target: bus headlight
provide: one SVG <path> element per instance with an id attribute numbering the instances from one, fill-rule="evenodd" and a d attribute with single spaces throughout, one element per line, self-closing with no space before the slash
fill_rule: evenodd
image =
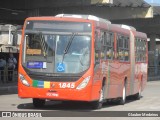
<path id="1" fill-rule="evenodd" d="M 23 85 L 24 84 L 26 86 L 30 86 L 28 82 L 24 77 L 23 75 L 19 74 L 19 77 Z"/>
<path id="2" fill-rule="evenodd" d="M 89 82 L 90 78 L 90 76 L 87 77 L 80 83 L 76 89 L 80 90 L 86 87 Z"/>

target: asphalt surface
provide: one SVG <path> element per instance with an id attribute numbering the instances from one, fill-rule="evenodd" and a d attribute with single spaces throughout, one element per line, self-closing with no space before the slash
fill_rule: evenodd
<path id="1" fill-rule="evenodd" d="M 16 85 L 18 83 L 10 83 L 10 84 L 9 88 L 8 85 L 1 87 L 0 90 L 2 94 L 0 96 L 0 111 L 48 111 L 55 112 L 59 111 L 60 112 L 59 114 L 64 113 L 64 111 L 69 111 L 70 114 L 74 116 L 75 112 L 84 111 L 90 112 L 97 111 L 103 111 L 107 112 L 112 111 L 148 111 L 160 111 L 160 81 L 150 81 L 152 82 L 148 82 L 146 87 L 144 91 L 142 93 L 142 98 L 139 100 L 134 100 L 130 98 L 128 98 L 126 104 L 124 105 L 119 105 L 115 102 L 108 102 L 104 104 L 102 109 L 98 110 L 94 110 L 89 107 L 87 103 L 80 103 L 75 102 L 65 103 L 54 101 L 47 101 L 45 106 L 43 108 L 39 108 L 39 109 L 33 107 L 32 103 L 32 99 L 20 99 L 16 93 L 17 88 Z M 99 119 L 122 120 L 144 120 L 142 119 L 149 120 L 160 120 L 160 117 L 156 118 L 158 117 L 129 117 L 125 118 L 119 117 L 105 117 L 101 116 L 103 117 L 87 117 L 82 119 L 90 119 L 95 120 Z M 74 118 L 70 117 L 59 117 L 62 115 L 57 115 L 56 119 L 61 120 L 75 119 Z M 2 93 L 6 90 L 11 91 L 10 92 Z M 80 117 L 76 117 L 76 119 L 81 119 Z M 31 119 L 37 119 L 35 118 L 28 118 Z M 13 118 L 16 120 L 19 118 Z M 50 118 L 44 118 L 47 119 L 52 119 Z M 98 116 L 98 112 L 94 114 L 97 114 Z M 7 118 L 8 120 L 11 118 Z M 39 118 L 39 120 L 41 119 L 43 118 Z M 3 87 L 3 92 L 2 90 Z"/>

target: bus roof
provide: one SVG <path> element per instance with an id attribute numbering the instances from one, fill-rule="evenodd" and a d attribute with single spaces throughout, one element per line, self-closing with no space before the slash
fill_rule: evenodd
<path id="1" fill-rule="evenodd" d="M 124 34 L 129 35 L 130 34 L 130 30 L 120 27 L 120 25 L 116 24 L 111 24 L 109 27 L 109 31 L 114 31 L 115 32 Z"/>
<path id="2" fill-rule="evenodd" d="M 122 24 L 114 24 L 112 25 L 116 25 L 122 28 L 133 31 L 137 31 L 136 30 L 133 26 L 130 26 Z"/>
<path id="3" fill-rule="evenodd" d="M 147 39 L 147 37 L 146 33 L 144 33 L 136 31 L 135 36 L 135 37 L 144 38 L 142 39 Z"/>
<path id="4" fill-rule="evenodd" d="M 109 24 L 111 24 L 111 22 L 109 20 L 101 18 L 91 15 L 85 15 L 71 14 L 59 14 L 54 17 L 62 17 L 75 18 L 79 18 L 88 20 L 92 20 L 97 22 L 101 22 Z"/>

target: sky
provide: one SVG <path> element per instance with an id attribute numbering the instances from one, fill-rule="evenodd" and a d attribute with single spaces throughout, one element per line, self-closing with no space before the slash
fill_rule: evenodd
<path id="1" fill-rule="evenodd" d="M 145 0 L 146 2 L 151 3 L 156 3 L 160 4 L 160 0 Z"/>

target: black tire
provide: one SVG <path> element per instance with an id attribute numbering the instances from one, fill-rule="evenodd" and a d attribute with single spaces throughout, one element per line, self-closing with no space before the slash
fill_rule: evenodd
<path id="1" fill-rule="evenodd" d="M 33 98 L 33 103 L 34 107 L 39 108 L 43 107 L 45 104 L 45 100 L 43 99 Z"/>
<path id="2" fill-rule="evenodd" d="M 137 94 L 133 95 L 133 98 L 136 100 L 140 100 L 141 96 L 141 92 L 142 88 L 141 82 L 140 85 L 139 90 Z"/>
<path id="3" fill-rule="evenodd" d="M 124 105 L 126 102 L 126 83 L 125 81 L 122 92 L 122 97 L 120 98 L 119 103 L 120 105 Z"/>
<path id="4" fill-rule="evenodd" d="M 91 105 L 93 109 L 101 109 L 103 105 L 104 101 L 104 85 L 103 85 L 100 91 L 100 96 L 98 101 L 95 101 L 91 102 Z"/>

